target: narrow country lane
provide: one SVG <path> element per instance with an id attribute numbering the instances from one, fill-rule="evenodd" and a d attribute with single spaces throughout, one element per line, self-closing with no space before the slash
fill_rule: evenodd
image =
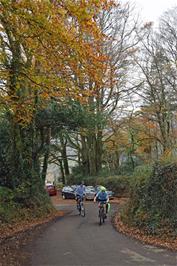
<path id="1" fill-rule="evenodd" d="M 101 226 L 98 225 L 98 212 L 97 205 L 90 202 L 86 204 L 86 217 L 79 217 L 74 205 L 61 205 L 57 207 L 60 209 L 70 210 L 71 212 L 67 215 L 51 225 L 32 243 L 32 247 L 30 248 L 31 258 L 30 265 L 35 266 L 115 266 L 133 265 L 138 266 L 158 266 L 177 265 L 177 253 L 168 251 L 164 249 L 152 247 L 153 246 L 144 245 L 117 232 L 113 227 L 109 217 L 105 224 Z M 116 205 L 111 209 L 116 209 Z"/>

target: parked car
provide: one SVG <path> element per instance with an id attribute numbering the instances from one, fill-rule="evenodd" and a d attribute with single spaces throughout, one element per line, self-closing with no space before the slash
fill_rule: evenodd
<path id="1" fill-rule="evenodd" d="M 71 185 L 70 187 L 75 191 L 77 187 L 77 185 Z"/>
<path id="2" fill-rule="evenodd" d="M 90 189 L 95 190 L 95 187 L 93 186 L 86 186 L 86 188 Z"/>
<path id="3" fill-rule="evenodd" d="M 49 195 L 50 196 L 56 196 L 57 195 L 57 191 L 56 187 L 52 184 L 46 184 L 45 188 L 47 192 Z"/>
<path id="4" fill-rule="evenodd" d="M 75 199 L 75 192 L 73 191 L 75 191 L 72 187 L 68 186 L 64 186 L 66 187 L 63 187 L 62 192 L 62 198 L 65 199 Z"/>
<path id="5" fill-rule="evenodd" d="M 88 200 L 93 200 L 95 196 L 95 194 L 96 192 L 94 187 L 92 186 L 87 186 L 85 189 L 85 199 Z"/>

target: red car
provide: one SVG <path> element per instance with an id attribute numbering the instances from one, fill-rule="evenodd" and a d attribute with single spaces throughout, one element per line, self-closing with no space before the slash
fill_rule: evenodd
<path id="1" fill-rule="evenodd" d="M 54 185 L 50 184 L 47 184 L 46 187 L 46 191 L 48 192 L 49 196 L 56 196 L 57 194 L 57 190 Z"/>

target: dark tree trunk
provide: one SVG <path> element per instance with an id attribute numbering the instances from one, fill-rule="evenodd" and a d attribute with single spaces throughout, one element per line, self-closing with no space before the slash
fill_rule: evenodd
<path id="1" fill-rule="evenodd" d="M 61 152 L 64 168 L 66 178 L 69 174 L 70 174 L 68 161 L 66 147 L 67 142 L 65 141 L 64 140 L 62 133 L 60 136 L 61 148 Z"/>
<path id="2" fill-rule="evenodd" d="M 117 151 L 115 151 L 115 167 L 114 167 L 116 171 L 118 169 L 120 165 L 119 164 L 119 152 Z"/>
<path id="3" fill-rule="evenodd" d="M 89 175 L 90 173 L 89 161 L 88 154 L 87 140 L 86 137 L 81 135 L 81 140 L 82 148 L 81 152 L 82 156 L 82 161 L 83 171 L 83 175 Z"/>
<path id="4" fill-rule="evenodd" d="M 59 160 L 60 168 L 62 178 L 62 182 L 65 186 L 66 183 L 66 180 L 64 171 L 63 164 L 62 160 Z"/>
<path id="5" fill-rule="evenodd" d="M 102 131 L 100 130 L 97 135 L 96 144 L 96 170 L 97 174 L 101 171 L 102 167 L 102 158 L 103 150 L 102 135 Z"/>
<path id="6" fill-rule="evenodd" d="M 88 146 L 89 162 L 89 173 L 91 176 L 95 176 L 97 172 L 96 169 L 96 141 L 95 136 L 94 134 L 90 132 L 90 133 L 88 137 Z"/>
<path id="7" fill-rule="evenodd" d="M 50 150 L 50 142 L 51 134 L 51 130 L 49 127 L 47 130 L 46 141 L 46 143 L 44 157 L 42 171 L 42 178 L 43 182 L 45 182 L 47 171 L 48 166 L 48 162 Z"/>

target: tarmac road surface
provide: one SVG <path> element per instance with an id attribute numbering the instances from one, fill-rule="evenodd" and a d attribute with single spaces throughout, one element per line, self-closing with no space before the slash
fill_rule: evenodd
<path id="1" fill-rule="evenodd" d="M 131 239 L 117 232 L 112 225 L 110 217 L 108 217 L 104 225 L 99 226 L 98 221 L 98 210 L 97 205 L 92 202 L 86 204 L 86 217 L 80 217 L 77 212 L 75 205 L 59 205 L 58 208 L 70 211 L 70 213 L 49 226 L 35 239 L 30 247 L 31 258 L 30 265 L 35 266 L 114 266 L 162 266 L 177 265 L 177 253 L 166 250 L 161 248 L 145 245 L 133 239 Z M 111 210 L 114 211 L 117 205 L 114 205 Z"/>

